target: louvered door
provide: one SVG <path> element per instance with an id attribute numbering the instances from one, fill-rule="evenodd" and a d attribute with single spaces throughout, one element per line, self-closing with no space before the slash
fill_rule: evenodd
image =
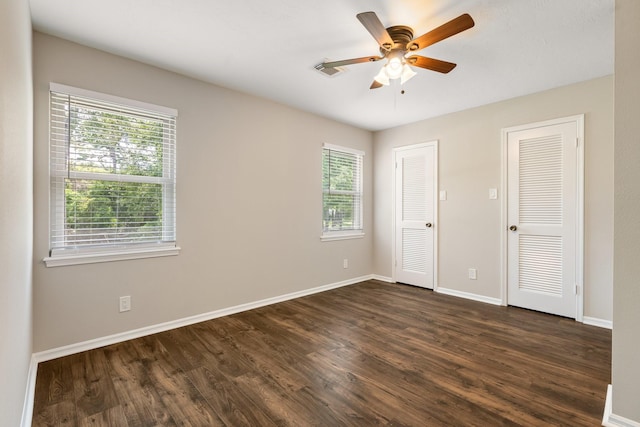
<path id="1" fill-rule="evenodd" d="M 508 304 L 569 317 L 576 317 L 576 238 L 577 166 L 576 155 L 577 127 L 574 121 L 512 132 L 508 133 L 508 225 Z"/>
<path id="2" fill-rule="evenodd" d="M 405 148 L 397 150 L 395 154 L 396 173 L 395 178 L 395 272 L 394 277 L 397 282 L 434 289 L 434 245 L 435 219 L 435 177 L 436 147 L 434 142 L 413 148 Z"/>

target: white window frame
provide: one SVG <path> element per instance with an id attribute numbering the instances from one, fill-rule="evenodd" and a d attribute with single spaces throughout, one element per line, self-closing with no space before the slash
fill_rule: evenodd
<path id="1" fill-rule="evenodd" d="M 132 178 L 126 175 L 118 175 L 119 181 L 128 181 L 158 183 L 164 184 L 170 181 L 171 185 L 163 185 L 163 242 L 139 243 L 125 243 L 117 245 L 108 245 L 85 247 L 80 246 L 76 247 L 68 246 L 61 248 L 53 248 L 53 244 L 48 257 L 43 260 L 47 267 L 52 267 L 113 261 L 178 255 L 180 250 L 175 241 L 175 228 L 176 224 L 175 209 L 175 130 L 173 130 L 174 140 L 172 154 L 164 156 L 163 177 L 140 177 Z M 55 83 L 50 83 L 50 92 L 89 99 L 109 104 L 113 104 L 138 111 L 142 114 L 149 113 L 177 118 L 178 113 L 175 109 Z M 59 180 L 60 172 L 53 167 L 54 160 L 50 158 L 50 227 L 49 231 L 50 241 L 53 243 L 53 229 L 64 229 L 65 216 L 64 212 L 65 202 L 64 186 L 54 185 L 53 180 Z M 91 172 L 67 172 L 71 177 L 89 179 L 104 179 L 105 175 Z M 167 228 L 164 224 L 171 224 L 172 233 L 167 233 Z M 53 149 L 54 143 L 50 134 L 50 144 Z"/>
<path id="2" fill-rule="evenodd" d="M 324 195 L 330 193 L 322 187 L 322 204 L 321 227 L 321 241 L 330 241 L 362 238 L 365 236 L 364 229 L 364 201 L 363 186 L 364 164 L 364 158 L 365 152 L 347 147 L 324 143 L 322 147 L 323 150 L 327 149 L 333 151 L 341 152 L 351 154 L 359 157 L 360 165 L 357 183 L 357 189 L 354 193 L 359 194 L 360 205 L 358 211 L 360 228 L 349 230 L 324 230 Z"/>

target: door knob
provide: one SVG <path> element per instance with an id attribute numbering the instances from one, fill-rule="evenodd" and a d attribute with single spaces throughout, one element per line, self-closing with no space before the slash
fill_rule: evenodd
<path id="1" fill-rule="evenodd" d="M 433 227 L 432 226 L 432 223 L 426 223 L 426 227 L 429 228 Z"/>
<path id="2" fill-rule="evenodd" d="M 509 230 L 514 231 L 518 230 L 517 229 L 517 226 L 515 225 L 511 225 L 509 228 Z"/>

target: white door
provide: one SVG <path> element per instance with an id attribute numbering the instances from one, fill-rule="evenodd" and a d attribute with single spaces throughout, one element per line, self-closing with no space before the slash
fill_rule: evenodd
<path id="1" fill-rule="evenodd" d="M 507 132 L 507 164 L 508 186 L 507 219 L 508 225 L 507 304 L 559 315 L 576 318 L 577 251 L 578 183 L 578 126 L 576 120 L 539 126 Z"/>
<path id="2" fill-rule="evenodd" d="M 394 280 L 398 282 L 433 289 L 434 285 L 434 248 L 435 218 L 435 200 L 437 169 L 437 149 L 436 142 L 395 150 L 395 257 Z"/>

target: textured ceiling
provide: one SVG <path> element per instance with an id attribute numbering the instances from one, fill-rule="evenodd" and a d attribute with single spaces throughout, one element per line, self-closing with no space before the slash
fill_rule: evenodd
<path id="1" fill-rule="evenodd" d="M 613 73 L 613 46 L 614 0 L 397 0 L 389 1 L 353 0 L 233 0 L 30 0 L 33 23 L 37 30 L 223 86 L 259 96 L 370 130 L 378 130 Z M 464 13 L 469 13 L 476 22 L 475 27 L 421 51 L 422 55 L 457 63 L 458 67 L 446 75 L 417 68 L 418 75 L 401 87 L 397 84 L 373 90 L 368 86 L 384 62 L 368 63 L 347 66 L 348 71 L 330 78 L 314 70 L 314 65 L 326 59 L 335 60 L 379 54 L 377 44 L 356 18 L 356 13 L 374 10 L 385 26 L 408 25 L 418 36 Z"/>

